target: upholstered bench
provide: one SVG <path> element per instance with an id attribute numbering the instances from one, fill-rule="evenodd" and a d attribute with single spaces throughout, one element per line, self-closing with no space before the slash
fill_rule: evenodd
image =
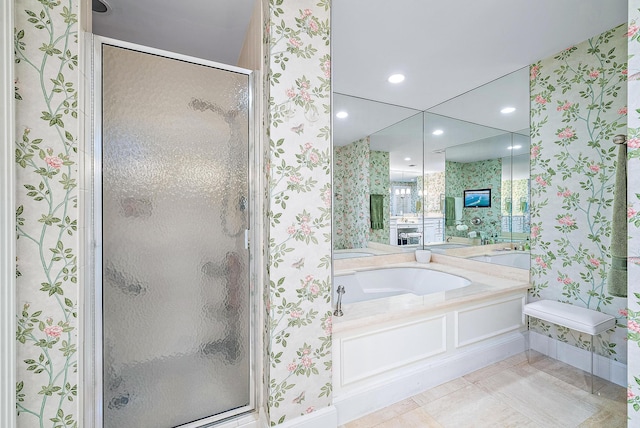
<path id="1" fill-rule="evenodd" d="M 525 315 L 558 325 L 590 335 L 591 339 L 590 349 L 591 353 L 591 393 L 593 393 L 593 369 L 594 347 L 594 337 L 606 331 L 615 327 L 616 322 L 615 317 L 594 310 L 576 306 L 570 304 L 548 300 L 541 300 L 524 305 L 524 312 Z"/>

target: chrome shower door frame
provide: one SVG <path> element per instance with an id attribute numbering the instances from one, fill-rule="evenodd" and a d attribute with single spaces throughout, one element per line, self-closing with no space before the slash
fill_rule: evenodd
<path id="1" fill-rule="evenodd" d="M 84 103 L 87 107 L 85 118 L 84 140 L 81 145 L 80 183 L 83 188 L 78 202 L 87 227 L 81 229 L 84 262 L 80 264 L 80 276 L 87 286 L 81 287 L 80 300 L 83 306 L 80 312 L 81 319 L 80 346 L 84 354 L 79 365 L 81 383 L 85 391 L 81 396 L 83 426 L 103 427 L 103 335 L 102 288 L 103 284 L 102 233 L 102 60 L 102 45 L 108 45 L 245 75 L 248 79 L 248 192 L 249 198 L 247 223 L 249 227 L 245 234 L 248 249 L 249 315 L 249 382 L 250 400 L 248 405 L 224 413 L 181 425 L 180 428 L 193 428 L 210 425 L 219 421 L 248 415 L 245 422 L 257 419 L 258 406 L 256 380 L 260 367 L 256 363 L 257 350 L 260 337 L 256 320 L 257 309 L 261 295 L 259 291 L 263 276 L 260 272 L 261 257 L 250 243 L 259 241 L 260 234 L 259 213 L 263 205 L 258 199 L 260 194 L 255 185 L 260 182 L 261 160 L 256 130 L 258 125 L 256 111 L 256 73 L 250 70 L 91 34 L 83 33 L 84 54 L 91 60 L 86 61 L 85 87 L 86 91 Z"/>

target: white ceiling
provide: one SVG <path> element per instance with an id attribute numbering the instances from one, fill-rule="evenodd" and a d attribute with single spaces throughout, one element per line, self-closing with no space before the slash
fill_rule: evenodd
<path id="1" fill-rule="evenodd" d="M 255 0 L 99 0 L 108 6 L 108 13 L 92 13 L 92 33 L 112 38 L 231 65 L 237 65 L 251 16 Z"/>
<path id="2" fill-rule="evenodd" d="M 334 144 L 343 145 L 383 130 L 371 139 L 374 149 L 391 151 L 392 170 L 403 170 L 421 158 L 425 159 L 425 170 L 438 170 L 443 163 L 444 153 L 432 153 L 449 147 L 528 128 L 528 65 L 622 23 L 627 20 L 627 0 L 456 0 L 332 0 L 332 53 L 334 112 L 344 109 L 351 115 L 345 120 L 334 119 Z M 104 0 L 111 10 L 104 14 L 93 13 L 93 32 L 100 35 L 233 65 L 237 64 L 255 0 Z M 423 133 L 418 130 L 418 116 L 406 121 L 406 130 L 398 131 L 403 124 L 392 125 L 423 110 L 435 113 L 424 116 Z M 386 79 L 391 73 L 404 73 L 407 79 L 399 85 L 389 84 Z M 508 116 L 499 114 L 499 109 L 507 105 L 516 106 L 516 112 Z M 431 136 L 431 129 L 446 126 L 446 133 L 438 137 Z M 404 136 L 400 142 L 394 132 Z M 395 153 L 393 146 L 404 149 Z"/>

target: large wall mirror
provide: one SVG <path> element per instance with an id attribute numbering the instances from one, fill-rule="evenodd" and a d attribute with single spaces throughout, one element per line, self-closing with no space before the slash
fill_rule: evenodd
<path id="1" fill-rule="evenodd" d="M 526 252 L 530 227 L 529 208 L 529 112 L 521 110 L 507 121 L 491 116 L 487 105 L 500 102 L 506 91 L 528 101 L 528 70 L 523 69 L 480 87 L 423 112 L 411 109 L 334 93 L 334 113 L 345 112 L 349 116 L 334 118 L 334 258 L 367 257 L 424 248 L 454 256 L 467 257 L 471 254 L 466 248 L 488 245 L 508 247 Z M 523 262 L 516 267 L 526 268 L 528 257 L 522 257 Z"/>

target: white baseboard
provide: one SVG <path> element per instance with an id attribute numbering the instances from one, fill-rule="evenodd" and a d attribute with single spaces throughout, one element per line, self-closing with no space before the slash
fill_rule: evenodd
<path id="1" fill-rule="evenodd" d="M 587 372 L 590 372 L 590 366 L 591 352 L 554 339 L 536 332 L 529 332 L 530 348 L 533 350 Z M 594 360 L 594 374 L 599 377 L 621 386 L 627 387 L 627 365 L 600 355 L 595 355 Z"/>
<path id="2" fill-rule="evenodd" d="M 334 404 L 337 411 L 337 424 L 341 425 L 412 396 L 431 388 L 447 382 L 522 352 L 525 350 L 525 337 L 519 332 L 515 332 L 481 346 L 475 346 L 464 352 L 460 352 L 452 356 L 440 359 L 426 361 L 422 364 L 412 365 L 402 372 L 389 379 L 346 392 L 339 396 L 334 398 Z M 321 428 L 335 427 L 337 425 L 325 425 Z"/>
<path id="3" fill-rule="evenodd" d="M 337 417 L 337 411 L 334 406 L 330 406 L 285 422 L 276 426 L 279 428 L 335 428 L 338 426 Z M 263 427 L 267 428 L 268 426 L 266 421 L 263 422 Z"/>

